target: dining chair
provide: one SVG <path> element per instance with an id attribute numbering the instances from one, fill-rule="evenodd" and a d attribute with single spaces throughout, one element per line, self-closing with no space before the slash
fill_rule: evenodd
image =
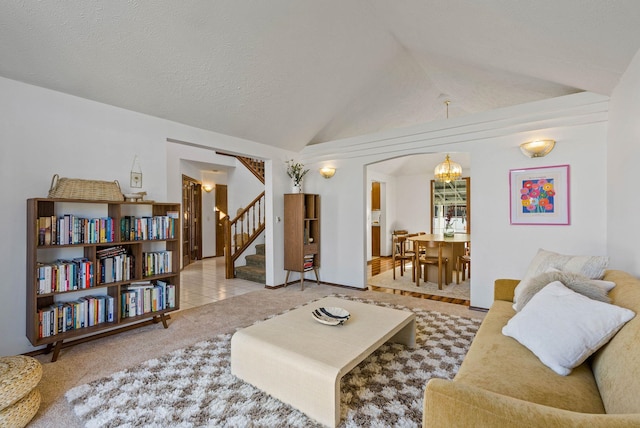
<path id="1" fill-rule="evenodd" d="M 442 291 L 443 277 L 446 276 L 447 265 L 449 261 L 448 258 L 442 255 L 442 242 L 424 241 L 415 241 L 416 249 L 415 270 L 414 268 L 416 286 L 420 285 L 421 270 L 424 274 L 424 281 L 428 282 L 428 266 L 431 265 L 437 266 L 438 270 L 438 289 Z M 446 279 L 444 281 L 446 284 Z"/>
<path id="2" fill-rule="evenodd" d="M 471 266 L 470 247 L 470 243 L 467 243 L 465 250 L 465 254 L 458 256 L 456 263 L 456 269 L 457 275 L 456 280 L 456 284 L 460 284 L 460 277 L 462 274 L 462 281 L 465 281 L 465 277 L 466 275 L 469 279 L 471 275 Z"/>
<path id="3" fill-rule="evenodd" d="M 393 279 L 396 280 L 396 271 L 397 261 L 400 265 L 400 275 L 403 276 L 405 269 L 407 269 L 406 263 L 408 262 L 413 263 L 415 255 L 413 241 L 408 240 L 407 238 L 418 234 L 397 234 L 393 233 L 392 252 Z M 412 280 L 415 281 L 415 271 L 412 266 Z"/>

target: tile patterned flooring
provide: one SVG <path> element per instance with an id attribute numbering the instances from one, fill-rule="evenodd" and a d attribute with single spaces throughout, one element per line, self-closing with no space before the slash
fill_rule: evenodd
<path id="1" fill-rule="evenodd" d="M 264 284 L 258 283 L 237 278 L 231 279 L 226 279 L 225 274 L 224 257 L 215 257 L 200 260 L 190 264 L 181 271 L 180 309 L 187 309 L 214 302 L 253 291 L 264 289 Z"/>

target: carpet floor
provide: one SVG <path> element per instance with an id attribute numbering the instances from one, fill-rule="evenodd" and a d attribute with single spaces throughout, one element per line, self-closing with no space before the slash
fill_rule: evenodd
<path id="1" fill-rule="evenodd" d="M 42 401 L 39 411 L 29 426 L 34 427 L 64 426 L 70 428 L 86 426 L 74 413 L 73 408 L 64 397 L 65 393 L 74 388 L 140 365 L 149 360 L 162 357 L 205 341 L 213 340 L 218 337 L 231 334 L 238 328 L 250 325 L 256 321 L 315 299 L 339 292 L 344 294 L 391 304 L 399 304 L 412 309 L 421 309 L 481 320 L 485 316 L 484 312 L 472 310 L 464 306 L 383 293 L 338 288 L 306 281 L 304 291 L 290 287 L 282 289 L 257 291 L 199 307 L 173 313 L 169 328 L 165 330 L 159 325 L 153 325 L 64 349 L 56 363 L 49 362 L 50 356 L 44 355 L 36 357 L 43 365 L 43 377 L 39 385 L 42 396 Z"/>

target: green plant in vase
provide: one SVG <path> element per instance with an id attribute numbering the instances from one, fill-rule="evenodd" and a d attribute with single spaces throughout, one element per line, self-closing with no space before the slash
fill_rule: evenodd
<path id="1" fill-rule="evenodd" d="M 304 164 L 295 161 L 292 159 L 286 161 L 287 167 L 287 172 L 288 176 L 292 179 L 293 193 L 302 193 L 302 184 L 303 178 L 309 171 L 309 169 L 305 169 Z"/>

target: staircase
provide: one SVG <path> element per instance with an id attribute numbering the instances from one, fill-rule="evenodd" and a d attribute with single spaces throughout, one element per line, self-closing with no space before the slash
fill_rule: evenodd
<path id="1" fill-rule="evenodd" d="M 259 283 L 266 284 L 266 274 L 265 251 L 265 244 L 257 244 L 255 248 L 257 253 L 245 256 L 246 266 L 239 266 L 235 268 L 235 277 Z"/>

